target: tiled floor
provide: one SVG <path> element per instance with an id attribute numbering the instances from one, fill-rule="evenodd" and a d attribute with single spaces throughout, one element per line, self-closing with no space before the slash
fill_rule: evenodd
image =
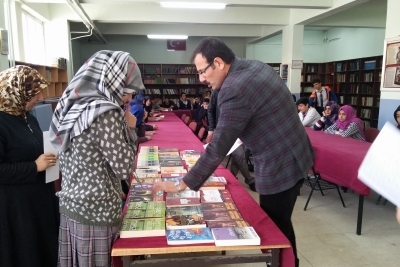
<path id="1" fill-rule="evenodd" d="M 353 266 L 400 267 L 400 228 L 395 217 L 395 208 L 391 203 L 375 205 L 377 196 L 373 191 L 370 196 L 365 198 L 362 231 L 360 236 L 356 235 L 356 229 L 358 202 L 358 195 L 350 191 L 342 194 L 347 208 L 343 208 L 336 190 L 327 190 L 324 197 L 318 192 L 314 192 L 306 212 L 303 209 L 310 191 L 308 186 L 303 186 L 295 207 L 292 219 L 296 233 L 298 253 L 300 261 L 300 267 L 348 267 Z M 239 265 L 257 267 L 266 265 L 258 262 L 258 264 Z M 249 193 L 258 201 L 258 195 L 248 189 Z M 243 185 L 243 179 L 239 178 Z"/>

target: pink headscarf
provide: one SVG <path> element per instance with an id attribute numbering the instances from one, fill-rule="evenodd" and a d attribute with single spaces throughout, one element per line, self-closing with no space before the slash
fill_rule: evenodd
<path id="1" fill-rule="evenodd" d="M 344 130 L 346 130 L 350 124 L 350 123 L 355 122 L 357 125 L 359 129 L 361 135 L 364 137 L 363 125 L 362 121 L 358 118 L 357 118 L 355 113 L 353 107 L 348 105 L 344 105 L 346 106 L 342 106 L 339 110 L 339 114 L 342 109 L 346 115 L 346 120 L 342 122 L 338 119 L 336 122 L 337 125 L 339 129 Z"/>

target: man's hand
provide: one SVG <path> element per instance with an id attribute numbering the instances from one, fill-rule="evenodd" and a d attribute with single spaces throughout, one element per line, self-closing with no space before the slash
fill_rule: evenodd
<path id="1" fill-rule="evenodd" d="M 211 141 L 214 131 L 208 131 L 208 136 L 210 136 L 210 139 L 209 140 Z"/>

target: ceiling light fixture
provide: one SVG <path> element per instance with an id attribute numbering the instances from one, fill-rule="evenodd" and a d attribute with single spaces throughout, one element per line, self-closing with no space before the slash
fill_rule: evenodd
<path id="1" fill-rule="evenodd" d="M 226 5 L 225 3 L 220 3 L 200 2 L 160 2 L 161 7 L 168 8 L 183 8 L 202 9 L 225 9 Z"/>
<path id="2" fill-rule="evenodd" d="M 148 35 L 146 36 L 150 39 L 165 39 L 182 40 L 186 39 L 189 37 L 186 35 Z"/>

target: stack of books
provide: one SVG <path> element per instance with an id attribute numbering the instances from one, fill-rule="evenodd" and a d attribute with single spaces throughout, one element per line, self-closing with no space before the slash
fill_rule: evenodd
<path id="1" fill-rule="evenodd" d="M 143 201 L 141 202 L 132 202 L 128 204 L 128 207 L 121 226 L 120 229 L 120 237 L 123 238 L 148 237 L 155 236 L 165 236 L 165 202 L 159 202 Z"/>

